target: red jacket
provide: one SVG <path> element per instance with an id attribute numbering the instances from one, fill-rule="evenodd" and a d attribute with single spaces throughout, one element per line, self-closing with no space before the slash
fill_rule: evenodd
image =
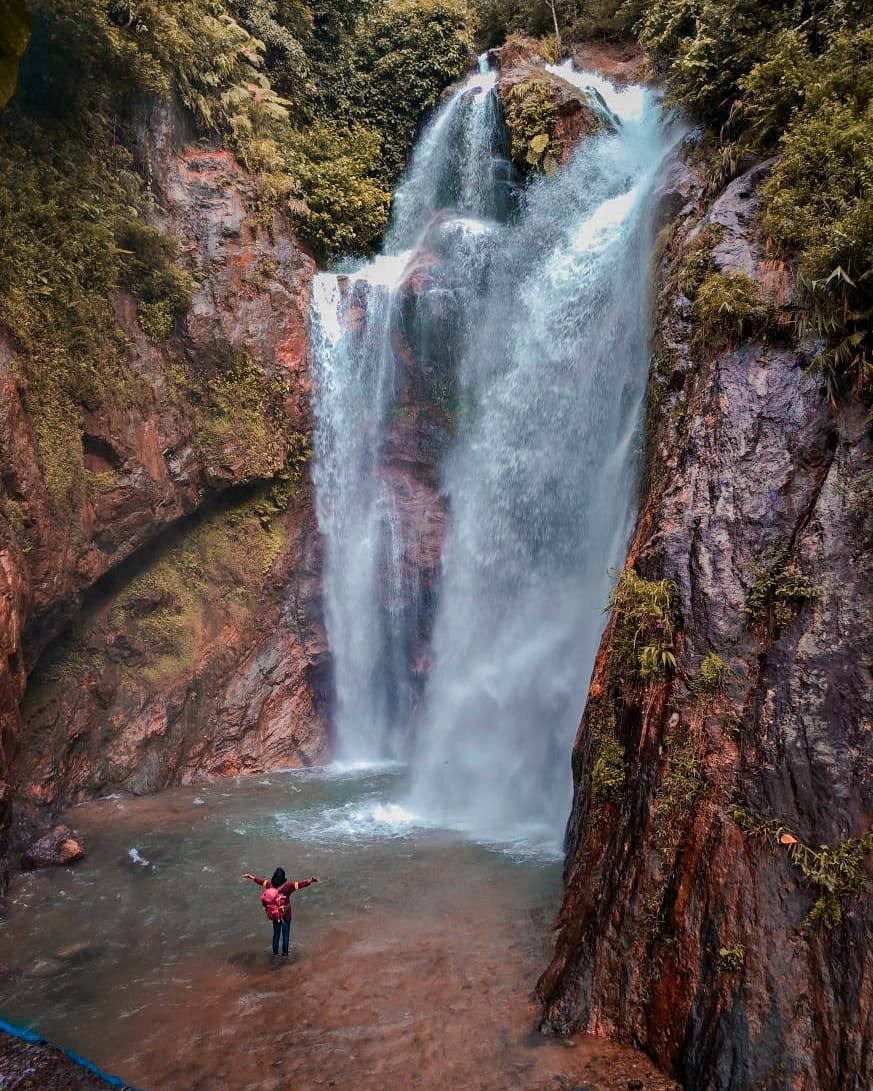
<path id="1" fill-rule="evenodd" d="M 285 896 L 287 900 L 287 904 L 282 915 L 282 919 L 287 922 L 292 921 L 291 895 L 296 891 L 311 885 L 312 879 L 304 879 L 306 880 L 294 881 L 290 880 L 278 887 L 279 892 Z M 271 880 L 255 876 L 253 880 L 261 889 L 272 886 Z"/>

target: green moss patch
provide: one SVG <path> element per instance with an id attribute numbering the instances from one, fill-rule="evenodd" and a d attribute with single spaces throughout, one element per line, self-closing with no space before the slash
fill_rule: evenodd
<path id="1" fill-rule="evenodd" d="M 648 683 L 670 674 L 676 667 L 675 648 L 676 626 L 676 588 L 669 580 L 650 581 L 643 578 L 631 567 L 619 573 L 607 607 L 612 612 L 613 626 L 610 643 L 610 667 L 627 682 L 636 679 Z"/>
<path id="2" fill-rule="evenodd" d="M 737 343 L 747 337 L 764 332 L 773 314 L 772 304 L 762 296 L 756 283 L 744 273 L 723 273 L 713 272 L 701 283 L 695 294 L 695 311 L 699 324 L 698 336 L 720 345 Z"/>
<path id="3" fill-rule="evenodd" d="M 770 561 L 757 570 L 754 582 L 749 592 L 745 608 L 746 616 L 751 626 L 767 626 L 775 635 L 788 624 L 804 604 L 816 598 L 818 591 L 811 581 L 789 557 L 787 553 L 780 551 L 775 554 Z"/>

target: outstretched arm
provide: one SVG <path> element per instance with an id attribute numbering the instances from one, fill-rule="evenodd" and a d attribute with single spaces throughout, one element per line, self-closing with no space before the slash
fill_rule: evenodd
<path id="1" fill-rule="evenodd" d="M 243 873 L 243 878 L 254 882 L 258 885 L 263 887 L 267 881 L 265 878 L 259 877 L 247 872 L 248 873 Z"/>
<path id="2" fill-rule="evenodd" d="M 288 881 L 280 888 L 283 893 L 288 894 L 319 882 L 318 877 L 314 876 L 307 879 L 296 881 Z"/>

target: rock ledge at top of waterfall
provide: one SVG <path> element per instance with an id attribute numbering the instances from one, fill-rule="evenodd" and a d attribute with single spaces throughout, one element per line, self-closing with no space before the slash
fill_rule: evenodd
<path id="1" fill-rule="evenodd" d="M 571 73 L 571 62 L 559 67 L 547 63 L 537 39 L 514 36 L 501 49 L 492 51 L 488 58 L 500 72 L 495 89 L 502 104 L 511 141 L 513 162 L 524 173 L 540 170 L 551 172 L 567 165 L 578 142 L 605 129 L 616 130 L 621 124 L 596 87 L 566 78 Z"/>

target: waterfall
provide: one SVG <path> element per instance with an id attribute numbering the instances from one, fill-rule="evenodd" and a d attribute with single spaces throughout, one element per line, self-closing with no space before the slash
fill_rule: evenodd
<path id="1" fill-rule="evenodd" d="M 327 628 L 334 669 L 335 708 L 333 717 L 338 756 L 346 761 L 408 758 L 423 630 L 428 620 L 426 596 L 417 575 L 416 529 L 398 514 L 398 490 L 405 490 L 411 507 L 418 481 L 404 472 L 397 418 L 410 385 L 451 388 L 455 342 L 463 323 L 463 297 L 476 295 L 473 251 L 482 251 L 474 225 L 509 214 L 512 170 L 505 158 L 505 140 L 494 90 L 495 75 L 483 64 L 450 97 L 419 139 L 406 178 L 395 196 L 391 224 L 380 257 L 352 274 L 319 273 L 313 287 L 312 318 L 317 512 L 326 547 L 324 589 Z M 400 345 L 411 339 L 419 374 L 411 376 Z M 425 294 L 418 287 L 423 278 L 431 285 Z M 448 440 L 447 434 L 434 440 L 435 447 Z"/>
<path id="2" fill-rule="evenodd" d="M 491 74 L 483 64 L 447 101 L 422 135 L 396 199 L 382 258 L 347 278 L 321 275 L 315 290 L 316 472 L 319 517 L 327 545 L 325 591 L 337 697 L 336 723 L 342 756 L 400 756 L 412 763 L 411 809 L 430 820 L 496 839 L 558 840 L 569 809 L 571 786 L 569 756 L 602 626 L 610 566 L 621 562 L 633 516 L 640 413 L 647 372 L 646 325 L 652 189 L 670 143 L 654 94 L 638 86 L 619 91 L 597 76 L 576 72 L 569 63 L 553 71 L 599 96 L 603 110 L 619 124 L 583 144 L 569 165 L 555 176 L 539 178 L 517 197 Z M 449 403 L 442 431 L 430 417 L 416 434 L 439 433 L 431 445 L 440 504 L 447 515 L 439 578 L 422 594 L 403 558 L 415 553 L 398 512 L 396 413 L 409 413 L 409 383 Z M 414 672 L 415 657 L 426 659 L 427 670 Z"/>

